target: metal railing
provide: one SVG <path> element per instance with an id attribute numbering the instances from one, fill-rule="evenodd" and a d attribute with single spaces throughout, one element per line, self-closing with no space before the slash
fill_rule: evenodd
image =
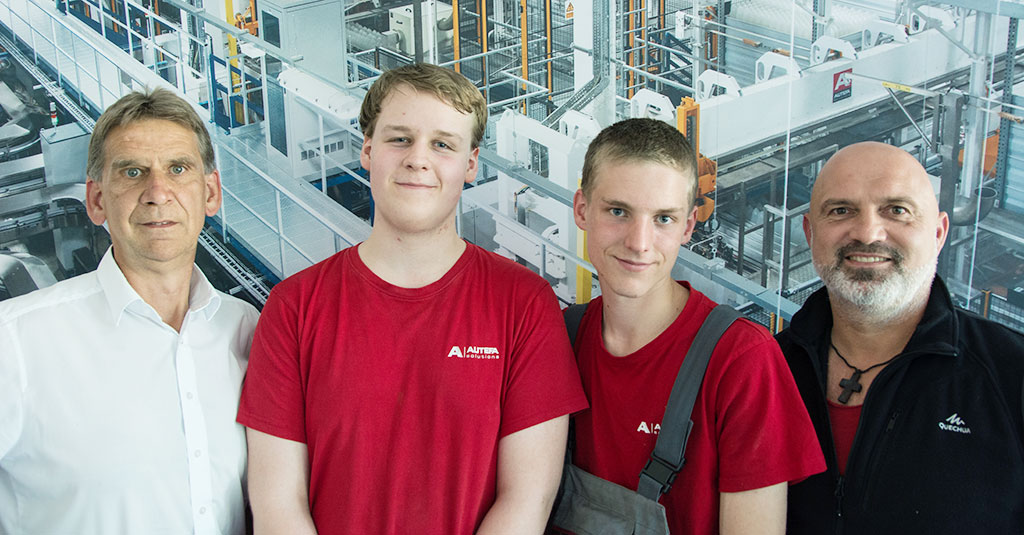
<path id="1" fill-rule="evenodd" d="M 193 69 L 171 52 L 90 2 L 102 24 L 89 25 L 72 15 L 64 15 L 52 4 L 26 0 L 6 0 L 0 4 L 0 22 L 14 38 L 0 42 L 28 67 L 56 79 L 46 89 L 57 99 L 76 99 L 81 106 L 99 113 L 123 95 L 135 89 L 157 85 L 172 85 L 198 108 L 212 103 L 202 100 L 213 80 L 208 77 L 198 85 L 174 85 L 175 80 L 194 80 L 199 71 Z M 259 235 L 258 225 L 245 229 L 236 223 L 255 220 L 274 234 L 276 255 L 257 249 L 249 251 L 277 278 L 281 278 L 325 257 L 324 251 L 333 252 L 362 241 L 368 233 L 368 225 L 350 214 L 344 227 L 335 218 L 323 216 L 345 211 L 327 199 L 324 206 L 312 206 L 309 191 L 320 197 L 310 185 L 296 180 L 265 162 L 260 165 L 241 148 L 242 138 L 213 131 L 213 138 L 217 146 L 225 201 L 221 213 L 213 220 L 220 228 L 226 239 L 235 238 L 250 246 L 267 240 Z M 174 66 L 175 72 L 187 74 L 170 81 L 158 71 L 156 63 L 146 66 L 132 50 L 137 41 L 139 46 L 153 44 L 155 51 L 165 55 L 164 67 Z M 271 193 L 271 207 L 253 205 L 255 199 L 240 191 L 255 179 Z M 312 250 L 297 237 L 311 231 L 327 236 L 329 247 Z M 108 24 L 127 32 L 129 51 L 125 51 L 107 38 Z M 187 34 L 172 22 L 148 11 L 147 16 L 174 29 L 179 36 Z M 95 120 L 85 114 L 77 119 L 90 131 Z M 302 230 L 293 228 L 289 219 L 304 221 Z M 136 4 L 122 0 L 122 5 L 136 8 Z M 258 154 L 266 148 L 260 147 L 253 151 Z M 307 216 L 295 218 L 295 212 Z"/>

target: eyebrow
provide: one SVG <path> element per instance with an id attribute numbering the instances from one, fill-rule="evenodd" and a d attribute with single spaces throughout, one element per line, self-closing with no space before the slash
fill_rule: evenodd
<path id="1" fill-rule="evenodd" d="M 611 207 L 621 208 L 629 210 L 633 210 L 632 206 L 625 202 L 613 199 L 601 198 L 600 201 L 605 204 Z M 685 207 L 667 207 L 663 208 L 656 208 L 653 212 L 660 214 L 667 214 L 682 213 L 686 211 Z"/>
<path id="2" fill-rule="evenodd" d="M 110 165 L 111 169 L 122 169 L 134 167 L 144 168 L 148 168 L 149 164 L 136 159 L 128 158 L 113 160 Z M 167 160 L 167 165 L 171 165 L 194 166 L 196 162 L 195 158 L 188 156 L 177 156 Z"/>
<path id="3" fill-rule="evenodd" d="M 919 205 L 912 197 L 902 196 L 892 196 L 881 199 L 881 205 L 904 204 L 916 209 Z M 822 211 L 838 206 L 854 206 L 858 203 L 849 199 L 841 198 L 825 199 L 821 204 Z"/>
<path id="4" fill-rule="evenodd" d="M 132 167 L 146 167 L 146 165 L 141 162 L 137 160 L 131 159 L 118 159 L 111 162 L 110 167 L 113 169 L 120 169 Z"/>
<path id="5" fill-rule="evenodd" d="M 416 133 L 413 128 L 399 125 L 384 125 L 381 131 L 388 133 L 397 133 L 409 135 Z M 434 137 L 440 137 L 460 141 L 464 138 L 457 133 L 444 130 L 434 130 L 428 133 Z"/>
<path id="6" fill-rule="evenodd" d="M 196 161 L 193 157 L 187 156 L 180 156 L 178 157 L 172 158 L 168 161 L 168 165 L 177 165 L 191 167 L 195 167 Z"/>

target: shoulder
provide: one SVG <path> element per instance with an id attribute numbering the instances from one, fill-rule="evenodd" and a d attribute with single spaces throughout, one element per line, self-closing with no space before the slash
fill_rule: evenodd
<path id="1" fill-rule="evenodd" d="M 1000 341 L 1010 341 L 1016 344 L 1024 343 L 1024 333 L 992 320 L 981 316 L 975 313 L 959 308 L 954 308 L 958 323 L 962 327 L 961 338 L 968 337 L 977 336 L 982 334 L 995 337 Z M 961 345 L 963 345 L 963 340 L 960 341 Z M 977 340 L 970 340 L 971 343 Z"/>
<path id="2" fill-rule="evenodd" d="M 958 334 L 956 344 L 957 352 L 973 356 L 981 360 L 991 362 L 996 368 L 997 375 L 1013 374 L 1019 380 L 1024 378 L 1024 359 L 1019 358 L 1024 352 L 1024 333 L 957 307 L 954 312 L 957 319 Z"/>
<path id="3" fill-rule="evenodd" d="M 785 348 L 789 346 L 795 345 L 797 343 L 794 337 L 791 327 L 786 327 L 775 336 L 775 340 L 781 347 Z"/>
<path id="4" fill-rule="evenodd" d="M 729 376 L 756 377 L 760 379 L 766 379 L 786 369 L 783 356 L 778 344 L 766 328 L 745 317 L 739 317 L 725 332 L 716 344 L 709 367 L 709 372 L 722 377 Z M 718 370 L 717 373 L 710 370 Z"/>
<path id="5" fill-rule="evenodd" d="M 752 351 L 757 352 L 766 348 L 778 353 L 778 346 L 767 329 L 744 316 L 740 312 L 740 317 L 729 326 L 716 345 L 715 352 L 742 353 Z M 689 299 L 693 301 L 693 310 L 704 322 L 718 304 L 698 290 L 691 287 L 687 284 L 690 292 Z"/>
<path id="6" fill-rule="evenodd" d="M 715 344 L 708 367 L 708 373 L 714 377 L 755 375 L 767 369 L 776 369 L 783 360 L 779 346 L 766 328 L 752 321 L 742 315 L 732 323 Z M 691 328 L 688 345 L 693 343 L 695 334 L 718 304 L 699 291 L 687 285 L 690 291 L 689 299 L 684 310 L 699 319 L 700 325 Z"/>
<path id="7" fill-rule="evenodd" d="M 50 314 L 55 309 L 67 306 L 102 293 L 102 289 L 98 282 L 94 273 L 87 273 L 57 283 L 51 286 L 0 302 L 0 325 L 14 322 L 30 320 L 35 317 L 42 321 L 54 321 Z"/>
<path id="8" fill-rule="evenodd" d="M 744 355 L 748 358 L 757 358 L 765 356 L 782 356 L 778 344 L 766 328 L 745 317 L 741 317 L 733 323 L 723 335 L 716 349 L 716 353 L 720 350 L 735 354 Z"/>
<path id="9" fill-rule="evenodd" d="M 508 258 L 496 253 L 482 248 L 474 244 L 467 244 L 470 254 L 475 254 L 479 269 L 485 270 L 518 279 L 534 282 L 544 283 L 543 279 L 536 273 L 530 269 Z"/>
<path id="10" fill-rule="evenodd" d="M 549 283 L 532 270 L 505 257 L 472 244 L 467 244 L 469 254 L 475 255 L 469 269 L 471 277 L 482 277 L 487 285 L 494 290 L 521 296 L 534 296 L 539 293 L 553 294 Z"/>
<path id="11" fill-rule="evenodd" d="M 334 281 L 339 281 L 346 276 L 344 269 L 347 255 L 352 254 L 355 250 L 354 246 L 341 251 L 286 278 L 274 286 L 271 291 L 271 298 L 300 298 L 314 293 L 321 285 Z"/>
<path id="12" fill-rule="evenodd" d="M 251 304 L 246 301 L 220 291 L 215 290 L 221 301 L 219 313 L 224 312 L 229 319 L 238 321 L 243 328 L 247 327 L 251 329 L 255 324 L 259 316 L 259 311 Z"/>

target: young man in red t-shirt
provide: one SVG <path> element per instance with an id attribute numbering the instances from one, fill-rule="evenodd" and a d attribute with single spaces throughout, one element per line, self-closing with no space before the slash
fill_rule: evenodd
<path id="1" fill-rule="evenodd" d="M 257 532 L 296 534 L 356 533 L 399 534 L 541 533 L 559 482 L 567 430 L 567 415 L 587 406 L 554 295 L 546 281 L 521 266 L 463 241 L 455 231 L 455 211 L 463 186 L 474 179 L 488 111 L 479 90 L 459 74 L 433 65 L 413 65 L 386 72 L 369 88 L 359 119 L 365 135 L 360 163 L 369 170 L 375 220 L 369 239 L 285 280 L 273 289 L 258 325 L 237 419 L 248 428 L 250 497 Z"/>
<path id="2" fill-rule="evenodd" d="M 585 158 L 581 188 L 574 196 L 574 214 L 577 225 L 586 232 L 588 257 L 597 270 L 602 293 L 587 309 L 574 342 L 578 366 L 592 408 L 576 416 L 574 460 L 578 466 L 605 479 L 635 490 L 660 430 L 665 407 L 683 357 L 715 303 L 686 283 L 673 280 L 671 273 L 680 246 L 689 240 L 696 224 L 696 164 L 694 152 L 680 132 L 662 121 L 632 118 L 607 127 L 592 141 Z M 825 465 L 811 424 L 778 346 L 765 329 L 743 318 L 728 329 L 714 350 L 691 417 L 694 423 L 686 451 L 687 461 L 669 492 L 662 496 L 671 533 L 784 533 L 788 483 L 824 470 Z"/>

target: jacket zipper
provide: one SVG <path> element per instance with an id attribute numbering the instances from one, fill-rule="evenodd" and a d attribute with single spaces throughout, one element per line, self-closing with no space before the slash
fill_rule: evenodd
<path id="1" fill-rule="evenodd" d="M 840 534 L 844 532 L 843 511 L 843 499 L 845 495 L 845 487 L 846 477 L 838 474 L 834 494 L 836 503 L 835 516 L 836 520 L 835 527 L 835 533 Z M 826 386 L 819 380 L 819 387 L 821 388 L 822 398 L 829 430 L 829 436 L 833 445 L 831 454 L 834 460 L 838 462 L 831 421 L 827 411 L 827 397 Z M 899 415 L 899 410 L 892 413 L 884 431 L 882 435 L 887 435 L 893 428 Z M 906 361 L 905 356 L 915 356 L 923 351 L 917 349 L 901 355 L 901 360 Z M 860 427 L 860 422 L 851 448 L 851 455 L 859 437 Z M 849 469 L 854 458 L 852 454 L 848 460 L 846 469 Z M 810 357 L 811 351 L 804 345 L 804 352 Z M 888 365 L 879 375 L 884 374 L 889 369 Z M 862 408 L 866 405 L 868 400 L 866 395 Z M 865 494 L 865 502 L 868 495 Z"/>
<path id="2" fill-rule="evenodd" d="M 842 506 L 842 499 L 844 494 L 845 486 L 845 480 L 844 476 L 840 475 L 837 479 L 836 487 L 834 493 L 836 500 L 836 517 L 841 519 L 843 515 Z"/>
<path id="3" fill-rule="evenodd" d="M 831 420 L 828 415 L 827 389 L 825 382 L 827 375 L 827 367 L 823 371 L 818 364 L 817 353 L 811 349 L 819 349 L 815 344 L 811 344 L 805 339 L 800 336 L 794 336 L 794 341 L 797 346 L 801 347 L 810 361 L 812 369 L 818 374 L 822 405 L 824 409 L 825 419 L 829 429 L 829 437 L 832 444 L 831 452 L 824 452 L 827 456 L 831 453 L 834 462 L 837 462 Z M 837 474 L 836 486 L 834 492 L 836 502 L 834 531 L 838 535 L 842 534 L 844 530 L 843 513 L 843 500 L 845 496 L 845 487 L 846 477 Z M 958 352 L 955 348 L 951 351 L 925 347 L 926 348 L 917 348 L 902 354 L 900 359 L 905 363 L 910 360 L 906 357 L 913 357 L 929 352 L 938 355 L 956 356 Z M 894 427 L 900 412 L 897 410 L 892 413 L 884 431 L 882 435 L 887 435 Z M 847 464 L 847 469 L 851 465 L 850 461 L 854 459 L 853 454 L 859 441 L 859 423 Z M 875 380 L 884 375 L 890 367 L 886 366 Z M 865 397 L 863 406 L 867 406 L 868 396 Z"/>
<path id="4" fill-rule="evenodd" d="M 893 430 L 897 420 L 902 412 L 898 408 L 892 412 L 881 437 L 875 442 L 881 445 L 880 455 L 886 453 L 888 449 L 888 435 Z M 878 470 L 878 461 L 876 458 L 871 464 L 873 469 L 869 470 L 868 476 L 865 481 L 863 496 L 863 503 L 869 503 L 872 492 L 873 485 L 871 483 L 874 479 Z"/>
<path id="5" fill-rule="evenodd" d="M 897 418 L 899 414 L 899 411 L 894 411 L 892 415 L 891 416 L 886 428 L 886 433 L 887 433 L 892 430 L 895 424 Z"/>

